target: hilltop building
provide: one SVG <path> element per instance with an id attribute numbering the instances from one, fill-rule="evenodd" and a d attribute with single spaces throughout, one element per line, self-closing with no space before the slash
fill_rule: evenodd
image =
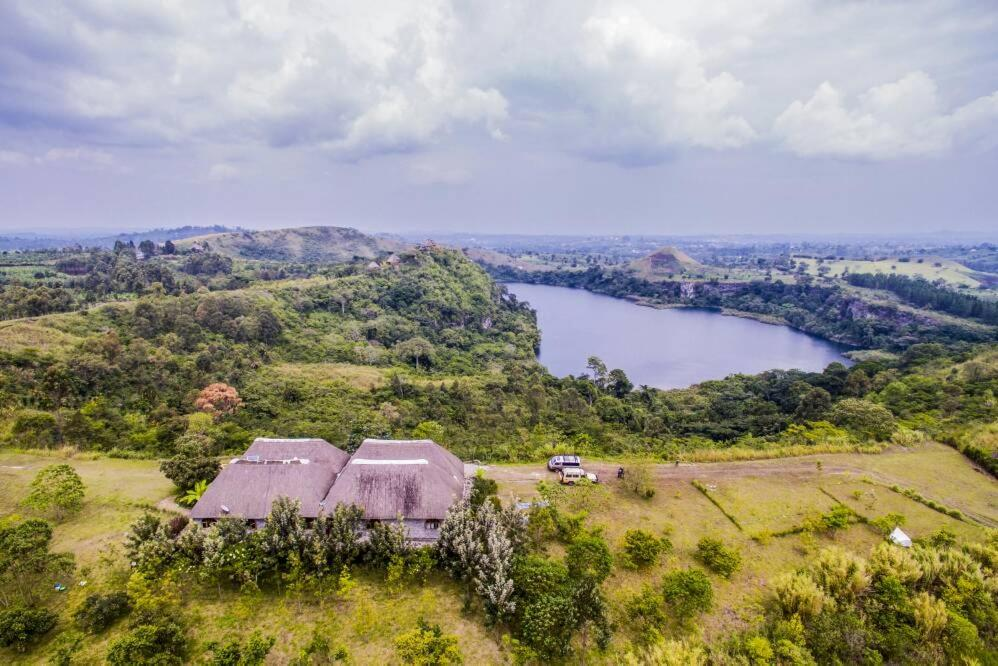
<path id="1" fill-rule="evenodd" d="M 254 527 L 264 526 L 274 500 L 281 496 L 297 499 L 301 505 L 301 514 L 308 522 L 338 504 L 357 505 L 363 512 L 366 529 L 375 522 L 403 520 L 414 543 L 432 543 L 438 538 L 440 526 L 450 506 L 463 497 L 467 489 L 463 463 L 455 456 L 430 440 L 365 440 L 352 456 L 322 439 L 256 439 L 243 456 L 234 459 L 224 467 L 192 510 L 192 519 L 204 527 L 224 516 L 238 516 Z"/>

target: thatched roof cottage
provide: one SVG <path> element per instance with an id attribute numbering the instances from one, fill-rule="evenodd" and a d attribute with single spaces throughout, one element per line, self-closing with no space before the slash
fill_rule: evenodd
<path id="1" fill-rule="evenodd" d="M 192 519 L 204 526 L 223 516 L 239 516 L 256 527 L 263 526 L 274 500 L 283 495 L 300 501 L 302 516 L 309 520 L 341 503 L 356 505 L 362 509 L 368 525 L 373 521 L 394 521 L 402 517 L 414 542 L 433 542 L 439 535 L 439 527 L 448 510 L 465 492 L 464 465 L 458 458 L 430 440 L 365 440 L 352 457 L 322 439 L 259 439 L 254 441 L 245 454 L 226 465 L 192 510 Z"/>

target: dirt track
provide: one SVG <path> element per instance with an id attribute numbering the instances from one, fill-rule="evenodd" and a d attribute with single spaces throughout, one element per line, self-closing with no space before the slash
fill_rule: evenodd
<path id="1" fill-rule="evenodd" d="M 908 486 L 906 479 L 872 469 L 861 464 L 862 456 L 907 456 L 917 454 L 912 449 L 894 448 L 879 454 L 822 454 L 789 458 L 711 463 L 676 463 L 655 464 L 651 466 L 655 477 L 665 485 L 671 482 L 688 483 L 694 479 L 706 482 L 752 477 L 770 477 L 807 479 L 822 475 L 855 475 L 871 479 L 886 486 L 897 485 Z M 541 480 L 555 480 L 557 476 L 547 471 L 545 463 L 483 466 L 488 476 L 509 486 L 531 487 Z M 616 483 L 616 473 L 620 463 L 592 461 L 584 464 L 585 470 L 596 472 L 602 481 L 612 484 Z M 985 515 L 962 506 L 956 506 L 974 521 L 987 526 L 998 527 L 998 516 Z M 968 465 L 981 474 L 982 482 L 994 483 L 986 474 L 967 460 Z M 622 465 L 626 472 L 628 465 L 625 461 Z"/>

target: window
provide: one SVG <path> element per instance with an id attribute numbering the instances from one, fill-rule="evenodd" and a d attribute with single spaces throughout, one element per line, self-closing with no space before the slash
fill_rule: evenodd
<path id="1" fill-rule="evenodd" d="M 438 530 L 440 527 L 440 520 L 426 520 L 425 523 L 425 529 L 432 530 Z"/>

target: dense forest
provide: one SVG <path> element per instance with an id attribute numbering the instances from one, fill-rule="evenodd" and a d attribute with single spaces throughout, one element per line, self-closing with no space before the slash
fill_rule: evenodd
<path id="1" fill-rule="evenodd" d="M 928 308 L 961 317 L 968 317 L 981 320 L 989 324 L 998 324 L 998 302 L 988 300 L 959 292 L 934 284 L 923 278 L 911 278 L 903 275 L 885 274 L 851 273 L 844 278 L 851 285 L 867 288 L 887 290 L 899 296 L 906 302 L 916 306 Z"/>

